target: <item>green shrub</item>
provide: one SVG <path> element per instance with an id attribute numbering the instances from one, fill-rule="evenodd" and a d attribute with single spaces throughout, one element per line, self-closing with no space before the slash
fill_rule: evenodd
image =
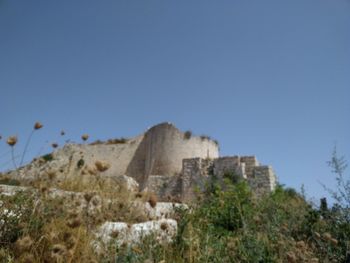
<path id="1" fill-rule="evenodd" d="M 53 156 L 50 152 L 49 154 L 43 155 L 42 158 L 45 162 L 49 162 L 53 160 Z"/>
<path id="2" fill-rule="evenodd" d="M 79 169 L 83 167 L 85 163 L 86 162 L 82 159 L 79 159 L 77 163 L 77 168 L 79 168 Z"/>
<path id="3" fill-rule="evenodd" d="M 189 130 L 185 132 L 184 135 L 184 139 L 188 140 L 189 139 L 192 137 L 192 131 L 189 131 Z"/>
<path id="4" fill-rule="evenodd" d="M 34 201 L 32 195 L 27 192 L 19 192 L 12 196 L 1 196 L 0 215 L 0 238 L 2 246 L 7 247 L 17 240 L 18 237 L 22 235 L 23 229 L 23 224 L 30 221 L 32 214 L 34 205 Z"/>

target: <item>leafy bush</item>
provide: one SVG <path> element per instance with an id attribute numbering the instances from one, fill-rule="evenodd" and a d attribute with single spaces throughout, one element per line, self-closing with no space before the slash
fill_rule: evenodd
<path id="1" fill-rule="evenodd" d="M 53 156 L 50 152 L 49 154 L 46 154 L 42 156 L 42 158 L 45 162 L 49 162 L 53 160 Z"/>
<path id="2" fill-rule="evenodd" d="M 30 193 L 24 192 L 20 192 L 13 196 L 4 196 L 1 198 L 0 209 L 0 234 L 1 246 L 7 247 L 17 240 L 21 236 L 23 232 L 23 224 L 30 221 L 32 215 L 34 204 L 33 198 Z"/>

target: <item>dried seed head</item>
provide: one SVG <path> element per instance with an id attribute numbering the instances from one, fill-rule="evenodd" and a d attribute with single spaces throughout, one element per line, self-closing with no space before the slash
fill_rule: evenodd
<path id="1" fill-rule="evenodd" d="M 30 236 L 24 236 L 16 241 L 16 247 L 19 252 L 22 253 L 30 250 L 31 246 L 33 245 L 33 241 Z"/>
<path id="2" fill-rule="evenodd" d="M 151 194 L 148 201 L 150 205 L 152 208 L 156 207 L 157 203 L 157 198 L 155 194 Z"/>
<path id="3" fill-rule="evenodd" d="M 332 238 L 331 234 L 327 232 L 323 234 L 323 238 L 328 241 L 330 241 Z"/>
<path id="4" fill-rule="evenodd" d="M 287 256 L 287 261 L 290 263 L 295 263 L 297 262 L 297 258 L 295 254 L 293 253 L 295 252 L 289 252 L 285 255 Z"/>
<path id="5" fill-rule="evenodd" d="M 34 129 L 37 130 L 41 129 L 43 126 L 40 122 L 36 122 L 34 125 Z"/>
<path id="6" fill-rule="evenodd" d="M 34 255 L 33 255 L 29 253 L 26 253 L 19 258 L 19 262 L 24 263 L 33 263 L 35 262 L 35 258 Z"/>
<path id="7" fill-rule="evenodd" d="M 163 231 L 167 230 L 168 228 L 168 224 L 164 222 L 163 222 L 160 227 Z"/>
<path id="8" fill-rule="evenodd" d="M 48 190 L 49 189 L 45 186 L 41 186 L 40 189 L 41 193 L 46 193 Z"/>
<path id="9" fill-rule="evenodd" d="M 13 146 L 17 143 L 18 139 L 17 140 L 17 136 L 10 136 L 9 138 L 8 136 L 7 143 L 8 145 L 12 147 Z"/>
<path id="10" fill-rule="evenodd" d="M 87 134 L 83 134 L 81 137 L 83 141 L 87 141 L 89 139 L 89 135 Z"/>
<path id="11" fill-rule="evenodd" d="M 57 148 L 58 146 L 58 144 L 57 143 L 53 143 L 50 145 L 54 148 Z"/>
<path id="12" fill-rule="evenodd" d="M 94 193 L 85 193 L 84 195 L 84 199 L 88 202 L 90 202 L 90 201 L 94 195 Z"/>
<path id="13" fill-rule="evenodd" d="M 332 244 L 336 246 L 338 244 L 338 240 L 334 238 L 331 238 L 330 241 Z"/>
<path id="14" fill-rule="evenodd" d="M 103 172 L 109 169 L 110 168 L 110 164 L 104 161 L 101 161 L 99 160 L 95 162 L 95 165 L 98 171 Z"/>
<path id="15" fill-rule="evenodd" d="M 112 238 L 117 238 L 119 235 L 119 231 L 117 230 L 113 230 L 110 234 L 109 236 Z"/>
<path id="16" fill-rule="evenodd" d="M 60 133 L 61 136 L 64 136 L 65 135 L 65 131 L 63 129 Z"/>
<path id="17" fill-rule="evenodd" d="M 300 250 L 304 250 L 306 247 L 306 245 L 304 241 L 298 241 L 296 244 L 297 248 L 302 249 Z"/>
<path id="18" fill-rule="evenodd" d="M 143 196 L 144 195 L 140 192 L 136 193 L 135 197 L 138 198 L 142 198 Z"/>
<path id="19" fill-rule="evenodd" d="M 52 248 L 52 254 L 51 252 L 52 257 L 56 258 L 64 256 L 67 254 L 67 250 L 65 246 L 61 244 L 55 244 Z"/>
<path id="20" fill-rule="evenodd" d="M 68 227 L 73 228 L 79 227 L 82 223 L 82 221 L 80 217 L 76 217 L 68 219 L 67 224 Z"/>
<path id="21" fill-rule="evenodd" d="M 67 248 L 67 249 L 71 249 L 76 245 L 77 241 L 75 237 L 70 235 L 70 236 L 65 237 L 64 240 L 65 244 Z"/>
<path id="22" fill-rule="evenodd" d="M 88 166 L 87 170 L 90 175 L 96 175 L 97 173 L 97 169 L 94 167 L 92 167 Z"/>

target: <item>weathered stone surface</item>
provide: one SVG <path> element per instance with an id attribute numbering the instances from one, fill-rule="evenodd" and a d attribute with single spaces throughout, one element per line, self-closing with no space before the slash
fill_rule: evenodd
<path id="1" fill-rule="evenodd" d="M 145 192 L 151 192 L 156 194 L 159 200 L 164 201 L 177 201 L 181 200 L 182 182 L 181 176 L 179 175 L 170 176 L 158 175 L 151 175 L 148 179 L 146 185 L 144 189 Z"/>
<path id="2" fill-rule="evenodd" d="M 112 241 L 117 243 L 117 245 L 128 244 L 135 244 L 140 243 L 142 239 L 150 235 L 154 235 L 156 240 L 161 243 L 168 243 L 172 241 L 177 231 L 177 222 L 172 219 L 161 219 L 159 220 L 149 221 L 142 223 L 134 224 L 130 225 L 126 223 L 122 222 L 106 222 L 100 226 L 96 232 L 96 239 L 102 243 L 102 244 L 106 245 Z M 98 244 L 95 245 L 99 246 Z"/>
<path id="3" fill-rule="evenodd" d="M 124 175 L 119 175 L 121 176 L 117 176 L 109 177 L 113 180 L 125 190 L 128 191 L 135 192 L 139 191 L 139 185 L 136 180 L 135 180 L 131 177 Z"/>
<path id="4" fill-rule="evenodd" d="M 270 192 L 274 190 L 276 186 L 276 177 L 271 166 L 255 166 L 253 170 L 253 175 L 252 177 L 248 179 L 248 182 L 258 195 Z"/>
<path id="5" fill-rule="evenodd" d="M 246 180 L 257 195 L 268 193 L 274 190 L 277 182 L 276 177 L 271 166 L 261 166 L 255 156 L 234 156 L 232 157 L 221 157 L 214 159 L 203 159 L 199 158 L 185 159 L 183 160 L 182 181 L 182 194 L 181 199 L 184 201 L 189 201 L 194 200 L 196 193 L 196 189 L 199 191 L 203 191 L 207 185 L 215 182 L 225 188 L 225 183 L 224 178 L 228 176 L 233 176 L 236 178 L 230 178 L 235 180 L 239 179 Z"/>
<path id="6" fill-rule="evenodd" d="M 134 205 L 136 207 L 144 214 L 150 219 L 155 220 L 167 218 L 172 218 L 175 214 L 177 209 L 188 209 L 188 206 L 185 204 L 174 203 L 168 202 L 157 202 L 156 206 L 155 207 L 151 207 L 151 205 L 147 202 L 135 202 Z"/>

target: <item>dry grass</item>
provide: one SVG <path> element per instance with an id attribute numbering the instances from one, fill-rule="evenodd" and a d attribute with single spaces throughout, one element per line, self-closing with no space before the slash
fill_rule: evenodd
<path id="1" fill-rule="evenodd" d="M 91 176 L 90 180 L 81 180 L 83 175 L 79 174 L 75 175 L 59 183 L 58 188 L 76 192 L 75 195 L 67 194 L 63 196 L 57 196 L 53 197 L 49 195 L 51 185 L 46 183 L 45 187 L 43 187 L 43 182 L 39 180 L 33 184 L 42 187 L 35 198 L 36 207 L 26 221 L 21 223 L 21 234 L 15 244 L 15 249 L 7 250 L 3 251 L 5 257 L 11 255 L 15 262 L 31 262 L 35 263 L 44 262 L 100 262 L 101 255 L 96 254 L 92 245 L 92 241 L 94 240 L 93 231 L 100 224 L 107 221 L 134 223 L 146 221 L 150 219 L 133 203 L 136 199 L 135 194 L 125 190 L 116 184 L 112 185 L 111 182 L 99 175 L 95 176 Z M 1 261 L 1 255 L 2 251 L 0 249 L 0 263 Z M 115 252 L 110 252 L 110 256 L 115 254 Z M 47 178 L 53 178 L 51 175 Z"/>

